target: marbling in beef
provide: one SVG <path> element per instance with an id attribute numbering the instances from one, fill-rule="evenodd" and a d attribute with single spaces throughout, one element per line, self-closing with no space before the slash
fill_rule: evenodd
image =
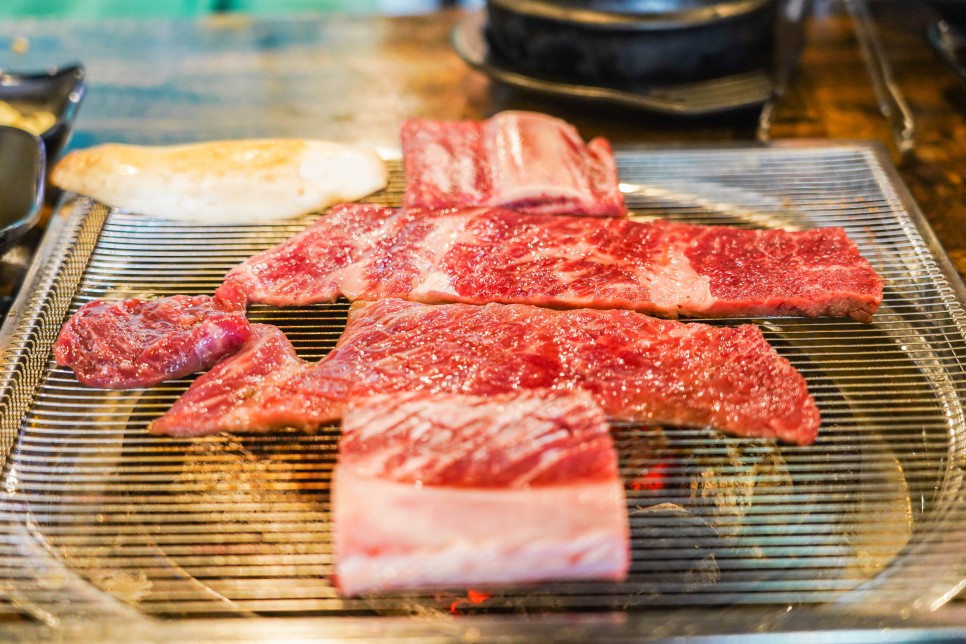
<path id="1" fill-rule="evenodd" d="M 577 579 L 622 580 L 630 564 L 628 519 L 623 484 L 618 470 L 617 457 L 604 414 L 585 391 L 531 391 L 484 398 L 459 394 L 415 393 L 379 396 L 353 403 L 345 414 L 332 490 L 336 586 L 348 596 L 376 590 L 445 586 L 466 586 Z"/>
<path id="2" fill-rule="evenodd" d="M 397 297 L 419 302 L 520 303 L 557 307 L 623 308 L 663 316 L 841 316 L 867 322 L 882 303 L 883 282 L 841 228 L 822 228 L 796 232 L 695 225 L 669 222 L 522 214 L 498 208 L 468 208 L 437 211 L 350 204 L 340 206 L 309 228 L 279 246 L 257 254 L 228 273 L 226 284 L 244 291 L 251 301 L 285 306 L 335 300 L 340 293 L 353 301 Z"/>
<path id="3" fill-rule="evenodd" d="M 618 174 L 615 159 L 608 140 L 598 137 L 585 144 L 574 127 L 560 119 L 532 112 L 505 111 L 483 121 L 447 121 L 412 119 L 405 122 L 400 130 L 406 180 L 405 205 L 413 207 L 444 208 L 459 206 L 501 206 L 528 213 L 621 216 L 627 214 L 623 198 L 618 188 Z"/>
<path id="4" fill-rule="evenodd" d="M 243 349 L 200 377 L 166 414 L 151 425 L 152 433 L 191 436 L 227 431 L 263 431 L 284 427 L 312 429 L 341 418 L 347 402 L 377 394 L 418 391 L 488 396 L 538 389 L 587 390 L 610 417 L 675 425 L 708 426 L 739 436 L 777 438 L 791 443 L 808 444 L 815 439 L 820 425 L 819 412 L 802 376 L 767 343 L 757 326 L 722 327 L 662 320 L 629 311 L 584 309 L 560 311 L 525 305 L 423 305 L 393 298 L 354 306 L 346 329 L 335 349 L 315 365 L 301 360 L 279 329 L 268 325 L 253 325 L 252 337 Z"/>
<path id="5" fill-rule="evenodd" d="M 250 326 L 245 314 L 245 297 L 227 285 L 214 297 L 206 295 L 189 296 L 179 295 L 149 300 L 129 299 L 114 302 L 97 300 L 86 303 L 63 326 L 53 347 L 54 357 L 59 364 L 72 368 L 77 379 L 87 385 L 100 388 L 125 389 L 151 386 L 166 380 L 182 377 L 206 369 L 242 346 L 249 337 Z"/>

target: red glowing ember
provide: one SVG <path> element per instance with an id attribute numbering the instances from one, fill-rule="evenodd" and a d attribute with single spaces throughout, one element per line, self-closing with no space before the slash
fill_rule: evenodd
<path id="1" fill-rule="evenodd" d="M 633 480 L 630 485 L 633 490 L 640 491 L 656 491 L 664 489 L 666 476 L 670 464 L 666 461 L 660 461 L 653 466 L 643 475 Z"/>
<path id="2" fill-rule="evenodd" d="M 449 609 L 451 614 L 456 615 L 462 614 L 461 609 L 471 606 L 475 606 L 481 604 L 492 596 L 492 593 L 488 593 L 472 589 L 468 589 L 465 597 L 462 597 L 452 602 Z"/>

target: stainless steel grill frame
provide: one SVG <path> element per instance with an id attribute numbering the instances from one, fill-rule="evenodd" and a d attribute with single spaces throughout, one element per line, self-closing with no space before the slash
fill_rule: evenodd
<path id="1" fill-rule="evenodd" d="M 0 633 L 25 639 L 51 628 L 68 637 L 225 639 L 313 632 L 346 638 L 559 637 L 631 637 L 786 630 L 896 627 L 936 629 L 936 612 L 966 581 L 966 515 L 963 474 L 966 383 L 966 290 L 879 146 L 824 142 L 752 147 L 634 149 L 618 152 L 623 191 L 636 215 L 711 224 L 797 228 L 842 225 L 886 280 L 885 304 L 870 325 L 838 320 L 755 319 L 771 342 L 804 374 L 824 416 L 821 438 L 807 449 L 724 437 L 707 430 L 615 425 L 632 527 L 632 572 L 626 584 L 566 583 L 495 589 L 471 596 L 463 589 L 373 595 L 342 600 L 331 587 L 328 485 L 338 439 L 337 426 L 314 434 L 230 435 L 184 440 L 148 436 L 143 429 L 190 385 L 190 378 L 131 393 L 87 389 L 51 360 L 51 346 L 65 318 L 90 299 L 213 292 L 231 266 L 301 230 L 313 218 L 258 226 L 204 226 L 142 218 L 74 197 L 62 202 L 2 335 L 5 351 L 0 369 L 0 454 L 4 461 L 0 499 L 0 619 Z M 346 303 L 289 309 L 255 306 L 249 317 L 280 325 L 306 359 L 319 359 L 334 345 L 345 323 Z M 397 205 L 402 191 L 401 167 L 394 161 L 391 185 L 373 200 Z"/>

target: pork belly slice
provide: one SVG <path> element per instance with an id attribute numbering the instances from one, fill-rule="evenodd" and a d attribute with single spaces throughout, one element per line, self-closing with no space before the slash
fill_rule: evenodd
<path id="1" fill-rule="evenodd" d="M 538 113 L 505 110 L 484 121 L 445 121 L 414 119 L 406 121 L 401 128 L 401 143 L 406 180 L 405 205 L 411 207 L 444 208 L 459 206 L 501 206 L 527 213 L 620 217 L 626 215 L 626 206 L 619 190 L 616 162 L 609 142 L 599 136 L 585 145 L 576 129 L 565 121 Z"/>
<path id="2" fill-rule="evenodd" d="M 815 439 L 821 420 L 803 377 L 767 343 L 757 326 L 722 327 L 657 319 L 630 311 L 586 309 L 559 311 L 525 305 L 427 305 L 394 299 L 354 305 L 346 329 L 335 348 L 315 365 L 300 360 L 280 330 L 269 325 L 254 325 L 251 339 L 242 350 L 202 375 L 150 429 L 155 434 L 194 436 L 226 431 L 266 431 L 287 426 L 311 430 L 340 418 L 348 402 L 378 394 L 417 391 L 492 396 L 537 389 L 586 390 L 611 418 L 687 426 L 709 426 L 737 436 L 777 438 L 790 443 L 809 444 Z"/>
<path id="3" fill-rule="evenodd" d="M 623 484 L 619 476 L 617 457 L 604 414 L 588 393 L 533 391 L 490 397 L 420 392 L 379 396 L 351 403 L 345 415 L 332 491 L 336 585 L 343 594 L 352 595 L 379 590 L 445 586 L 469 586 L 577 579 L 623 580 L 629 568 L 629 530 Z"/>
<path id="4" fill-rule="evenodd" d="M 841 228 L 825 228 L 796 232 L 693 225 L 669 222 L 521 214 L 498 208 L 469 208 L 435 211 L 352 204 L 342 205 L 294 238 L 256 255 L 228 273 L 226 283 L 245 292 L 251 301 L 284 306 L 335 300 L 341 294 L 353 301 L 395 297 L 428 303 L 519 303 L 558 307 L 623 308 L 665 317 L 840 316 L 868 322 L 882 302 L 883 282 Z"/>
<path id="5" fill-rule="evenodd" d="M 151 386 L 167 380 L 182 377 L 208 368 L 241 347 L 249 338 L 250 326 L 245 314 L 245 296 L 226 285 L 214 297 L 206 295 L 191 296 L 179 295 L 148 300 L 130 299 L 115 301 L 94 300 L 81 307 L 63 326 L 53 346 L 53 353 L 58 364 L 72 368 L 78 381 L 93 387 L 112 389 L 127 389 Z"/>

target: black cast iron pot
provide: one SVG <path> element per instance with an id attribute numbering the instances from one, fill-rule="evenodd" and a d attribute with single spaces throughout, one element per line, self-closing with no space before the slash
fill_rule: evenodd
<path id="1" fill-rule="evenodd" d="M 487 0 L 487 36 L 493 53 L 506 63 L 526 73 L 551 79 L 621 88 L 688 82 L 724 76 L 768 65 L 773 45 L 777 0 L 593 0 L 586 2 L 567 0 Z"/>

